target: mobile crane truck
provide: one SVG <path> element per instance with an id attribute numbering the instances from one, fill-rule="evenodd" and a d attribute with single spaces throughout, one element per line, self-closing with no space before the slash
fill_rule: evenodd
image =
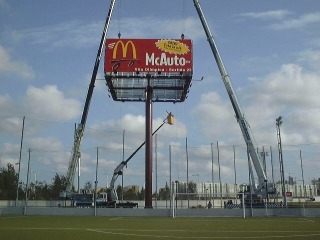
<path id="1" fill-rule="evenodd" d="M 253 136 L 249 126 L 238 101 L 230 79 L 218 50 L 217 46 L 212 35 L 207 22 L 202 11 L 199 0 L 193 0 L 195 7 L 205 32 L 211 49 L 215 59 L 221 76 L 228 95 L 235 113 L 235 116 L 238 123 L 247 146 L 247 150 L 253 164 L 258 178 L 258 182 L 257 187 L 252 174 L 251 163 L 249 169 L 251 176 L 251 189 L 250 187 L 243 191 L 243 194 L 245 194 L 245 205 L 262 205 L 264 204 L 262 200 L 263 197 L 267 198 L 269 194 L 276 194 L 276 189 L 273 183 L 269 183 L 267 179 L 266 174 L 263 168 L 253 140 Z"/>
<path id="2" fill-rule="evenodd" d="M 78 125 L 75 131 L 74 138 L 74 143 L 68 169 L 67 176 L 67 183 L 66 190 L 60 193 L 60 197 L 66 199 L 73 199 L 73 195 L 75 194 L 73 190 L 73 186 L 75 174 L 78 162 L 81 156 L 80 149 L 81 142 L 84 132 L 88 114 L 93 92 L 95 86 L 95 82 L 99 66 L 103 48 L 104 48 L 107 34 L 111 19 L 111 18 L 115 3 L 115 0 L 111 0 L 109 8 L 107 17 L 105 23 L 103 32 L 97 54 L 95 63 L 92 74 L 91 79 L 88 90 L 82 115 L 81 121 Z"/>

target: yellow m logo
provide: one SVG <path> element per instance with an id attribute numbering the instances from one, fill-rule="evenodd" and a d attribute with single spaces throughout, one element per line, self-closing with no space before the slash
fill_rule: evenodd
<path id="1" fill-rule="evenodd" d="M 116 59 L 117 55 L 117 52 L 119 44 L 121 45 L 122 51 L 122 57 L 125 58 L 127 57 L 127 54 L 129 43 L 132 49 L 132 58 L 135 59 L 137 58 L 136 53 L 136 49 L 134 44 L 130 39 L 125 45 L 122 40 L 119 40 L 115 45 L 113 51 L 113 59 Z"/>

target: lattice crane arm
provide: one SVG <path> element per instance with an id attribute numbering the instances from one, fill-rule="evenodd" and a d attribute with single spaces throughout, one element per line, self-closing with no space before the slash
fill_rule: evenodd
<path id="1" fill-rule="evenodd" d="M 79 123 L 75 132 L 74 145 L 72 151 L 71 158 L 69 164 L 67 175 L 67 179 L 66 194 L 70 193 L 74 182 L 74 178 L 76 169 L 80 156 L 80 147 L 86 123 L 90 105 L 94 88 L 101 57 L 103 49 L 105 45 L 106 37 L 110 23 L 112 14 L 116 0 L 111 0 L 101 39 L 96 58 L 87 94 L 83 111 L 80 124 Z"/>
<path id="2" fill-rule="evenodd" d="M 246 144 L 247 144 L 248 151 L 257 174 L 259 185 L 257 189 L 255 189 L 257 193 L 261 193 L 265 194 L 267 189 L 269 193 L 275 191 L 273 184 L 269 183 L 267 184 L 268 186 L 266 187 L 267 177 L 262 165 L 253 140 L 253 135 L 241 108 L 235 92 L 233 89 L 231 81 L 224 65 L 216 44 L 213 37 L 200 5 L 199 0 L 193 0 L 196 10 L 199 16 L 200 20 L 205 32 L 211 49 L 215 59 L 230 100 L 235 113 L 236 119 L 239 125 Z"/>

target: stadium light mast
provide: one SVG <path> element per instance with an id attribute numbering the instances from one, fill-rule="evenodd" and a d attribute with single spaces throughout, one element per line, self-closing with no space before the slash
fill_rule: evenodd
<path id="1" fill-rule="evenodd" d="M 280 173 L 282 189 L 282 193 L 284 201 L 284 206 L 287 207 L 286 190 L 285 185 L 284 168 L 283 159 L 282 148 L 281 135 L 280 126 L 282 125 L 283 121 L 281 116 L 280 116 L 276 119 L 277 135 L 278 145 L 279 157 L 280 169 Z"/>

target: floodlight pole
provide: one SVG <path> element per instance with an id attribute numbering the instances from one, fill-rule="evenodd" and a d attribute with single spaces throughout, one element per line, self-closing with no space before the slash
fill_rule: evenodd
<path id="1" fill-rule="evenodd" d="M 146 125 L 145 136 L 146 140 L 145 155 L 145 208 L 152 208 L 152 98 L 153 90 L 151 86 L 150 85 L 150 80 L 151 76 L 152 75 L 148 74 L 147 75 L 148 84 L 145 91 L 146 97 Z"/>
<path id="2" fill-rule="evenodd" d="M 18 176 L 16 188 L 16 200 L 15 205 L 17 208 L 17 204 L 19 199 L 19 188 L 20 174 L 21 164 L 22 152 L 23 142 L 24 132 L 25 120 L 25 116 L 23 117 L 22 130 L 20 146 L 19 158 L 18 167 Z"/>
<path id="3" fill-rule="evenodd" d="M 284 206 L 287 207 L 286 189 L 285 185 L 284 168 L 283 160 L 282 147 L 281 137 L 280 126 L 282 125 L 283 121 L 281 116 L 279 116 L 276 120 L 277 133 L 278 145 L 279 156 L 280 168 L 280 173 L 282 189 L 282 194 L 284 201 Z"/>

